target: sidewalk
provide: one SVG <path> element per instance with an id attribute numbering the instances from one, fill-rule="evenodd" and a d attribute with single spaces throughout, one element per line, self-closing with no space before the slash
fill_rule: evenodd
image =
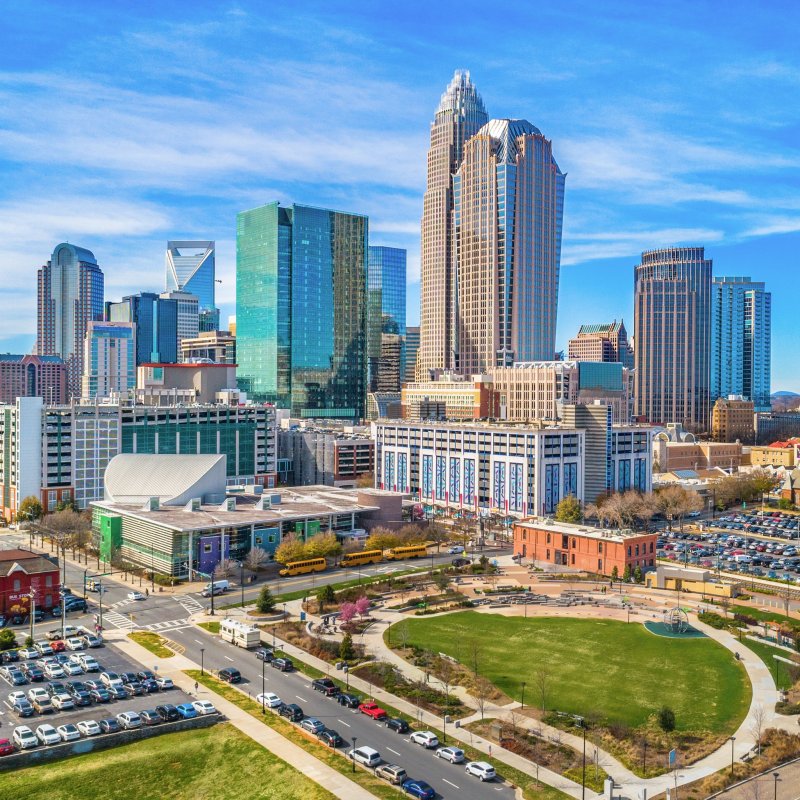
<path id="1" fill-rule="evenodd" d="M 211 700 L 216 708 L 238 729 L 299 771 L 335 795 L 343 800 L 368 800 L 375 796 L 340 773 L 315 758 L 297 745 L 286 739 L 273 729 L 206 687 L 199 687 L 198 696 L 204 696 Z M 159 675 L 170 677 L 176 685 L 189 694 L 193 694 L 193 683 L 183 670 L 197 669 L 199 665 L 182 655 L 176 655 L 170 658 L 159 658 L 131 640 L 121 631 L 109 631 L 106 638 L 128 655 L 151 670 L 155 666 Z"/>

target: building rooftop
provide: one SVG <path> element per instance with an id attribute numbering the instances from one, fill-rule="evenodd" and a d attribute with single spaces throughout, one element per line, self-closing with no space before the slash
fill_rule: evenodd
<path id="1" fill-rule="evenodd" d="M 589 538 L 617 542 L 621 543 L 631 539 L 647 536 L 657 535 L 633 531 L 628 529 L 616 530 L 600 528 L 584 524 L 577 524 L 560 522 L 548 517 L 549 518 L 537 518 L 515 523 L 515 527 L 520 527 L 539 530 L 543 530 L 570 535 L 576 535 Z"/>
<path id="2" fill-rule="evenodd" d="M 16 571 L 20 570 L 28 574 L 38 574 L 58 570 L 58 565 L 49 560 L 45 555 L 18 548 L 11 549 L 0 549 L 0 576 L 4 577 Z"/>

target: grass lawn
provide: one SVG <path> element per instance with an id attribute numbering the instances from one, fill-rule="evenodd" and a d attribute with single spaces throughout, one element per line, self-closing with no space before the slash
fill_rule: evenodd
<path id="1" fill-rule="evenodd" d="M 764 610 L 757 607 L 741 605 L 731 605 L 729 609 L 729 614 L 741 614 L 760 621 L 774 622 L 780 625 L 785 624 L 792 628 L 800 630 L 800 621 L 795 618 L 787 618 L 785 614 Z"/>
<path id="2" fill-rule="evenodd" d="M 128 637 L 155 655 L 162 658 L 168 658 L 175 655 L 174 651 L 168 648 L 164 643 L 164 638 L 155 633 L 146 631 L 136 631 L 128 634 Z"/>
<path id="3" fill-rule="evenodd" d="M 478 644 L 478 671 L 509 696 L 520 700 L 521 681 L 526 681 L 526 701 L 533 706 L 541 703 L 536 674 L 546 670 L 546 709 L 599 717 L 602 721 L 623 723 L 634 728 L 647 722 L 648 717 L 666 704 L 675 711 L 678 731 L 733 732 L 746 714 L 752 694 L 745 670 L 725 648 L 710 639 L 681 640 L 658 637 L 646 631 L 642 625 L 609 620 L 506 617 L 467 611 L 442 617 L 408 620 L 409 644 L 437 653 L 443 652 L 470 666 L 473 658 L 473 643 Z"/>
<path id="4" fill-rule="evenodd" d="M 201 622 L 197 624 L 201 627 L 213 634 L 220 634 L 220 629 L 221 623 L 216 621 L 212 621 L 208 622 Z"/>
<path id="5" fill-rule="evenodd" d="M 31 800 L 84 800 L 89 797 L 107 800 L 164 800 L 235 800 L 248 799 L 291 800 L 301 797 L 305 800 L 333 800 L 333 795 L 230 725 L 220 724 L 207 729 L 167 734 L 124 746 L 2 774 L 3 797 Z"/>
<path id="6" fill-rule="evenodd" d="M 774 647 L 768 644 L 746 638 L 742 640 L 742 645 L 750 649 L 759 656 L 767 667 L 774 680 L 776 672 L 776 662 L 778 665 L 778 688 L 788 690 L 793 684 L 789 674 L 790 666 L 783 662 L 778 662 L 772 657 L 775 655 L 790 659 L 794 658 L 793 654 L 780 648 Z M 800 667 L 800 660 L 798 660 L 798 667 Z"/>

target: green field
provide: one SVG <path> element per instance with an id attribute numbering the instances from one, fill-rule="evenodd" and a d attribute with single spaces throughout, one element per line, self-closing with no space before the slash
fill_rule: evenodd
<path id="1" fill-rule="evenodd" d="M 747 638 L 742 640 L 742 645 L 750 649 L 758 655 L 767 667 L 774 680 L 776 673 L 776 662 L 777 664 L 777 673 L 778 677 L 777 688 L 787 690 L 794 684 L 788 671 L 792 668 L 787 664 L 783 662 L 778 662 L 772 657 L 775 655 L 790 659 L 797 659 L 791 652 L 751 639 Z M 798 661 L 798 667 L 800 667 L 800 661 Z"/>
<path id="2" fill-rule="evenodd" d="M 674 709 L 678 731 L 732 732 L 745 716 L 751 700 L 750 684 L 744 669 L 725 648 L 710 639 L 679 640 L 655 636 L 639 624 L 607 620 L 506 617 L 467 611 L 440 617 L 409 620 L 409 644 L 437 653 L 444 652 L 472 668 L 475 646 L 478 650 L 478 671 L 508 695 L 520 701 L 522 681 L 526 683 L 526 705 L 541 706 L 538 675 L 546 673 L 546 708 L 635 726 L 645 723 L 649 716 L 665 705 Z"/>
<path id="3" fill-rule="evenodd" d="M 28 800 L 85 800 L 90 797 L 105 800 L 235 800 L 293 800 L 301 796 L 304 800 L 333 800 L 334 796 L 231 726 L 220 724 L 210 728 L 162 735 L 136 743 L 8 773 L 0 773 L 1 796 L 5 798 L 24 798 Z"/>

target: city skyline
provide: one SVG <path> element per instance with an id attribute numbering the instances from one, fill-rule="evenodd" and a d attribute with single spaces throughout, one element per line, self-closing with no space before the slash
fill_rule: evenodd
<path id="1" fill-rule="evenodd" d="M 581 2 L 547 10 L 534 30 L 525 14 L 498 58 L 485 45 L 498 23 L 467 3 L 457 46 L 428 47 L 442 39 L 449 14 L 427 9 L 422 33 L 409 29 L 409 10 L 372 15 L 359 8 L 338 15 L 311 5 L 301 26 L 285 24 L 280 10 L 265 20 L 248 3 L 222 10 L 198 6 L 189 25 L 181 3 L 170 9 L 119 14 L 93 7 L 81 45 L 63 41 L 59 34 L 75 12 L 55 8 L 45 21 L 25 8 L 9 20 L 3 88 L 5 107 L 0 152 L 9 179 L 2 190 L 7 244 L 0 262 L 6 286 L 6 313 L 0 323 L 0 349 L 27 353 L 33 344 L 35 321 L 32 275 L 58 241 L 76 241 L 91 249 L 105 269 L 107 299 L 160 288 L 165 239 L 216 239 L 222 325 L 233 308 L 235 213 L 278 198 L 369 215 L 371 243 L 409 249 L 408 325 L 418 319 L 419 232 L 430 112 L 454 68 L 469 68 L 493 117 L 525 115 L 551 139 L 570 188 L 565 209 L 557 345 L 561 350 L 581 324 L 633 317 L 630 275 L 642 250 L 677 245 L 704 246 L 719 275 L 749 275 L 773 293 L 773 389 L 800 389 L 800 380 L 781 352 L 794 352 L 797 339 L 786 303 L 800 235 L 797 198 L 796 112 L 790 98 L 800 67 L 788 39 L 795 8 L 765 10 L 757 17 L 733 13 L 711 26 L 711 6 L 670 8 L 637 20 L 632 4 L 616 3 L 606 18 Z M 56 138 L 43 120 L 53 116 L 92 120 L 102 124 L 65 126 Z M 269 38 L 270 61 L 250 60 L 260 35 Z M 666 47 L 678 31 L 691 34 L 692 48 Z M 88 65 L 83 57 L 85 45 L 101 45 L 102 58 Z M 303 41 L 310 30 L 317 34 L 319 47 Z M 310 147 L 297 148 L 300 129 Z M 90 102 L 103 97 L 102 115 Z M 307 67 L 301 76 L 295 68 L 299 58 Z M 583 310 L 591 297 L 591 319 Z"/>

